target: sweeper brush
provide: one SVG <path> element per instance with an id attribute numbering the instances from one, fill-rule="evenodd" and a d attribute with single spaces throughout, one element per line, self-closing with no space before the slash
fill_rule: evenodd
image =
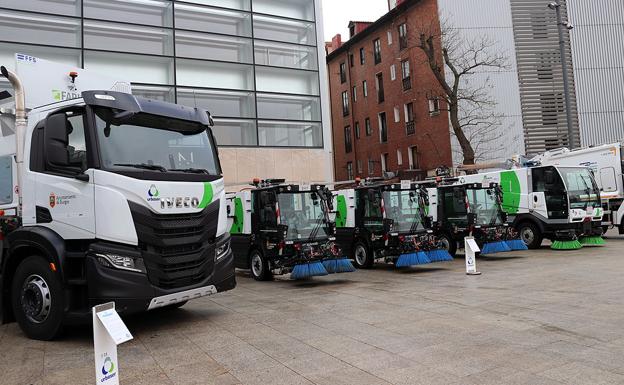
<path id="1" fill-rule="evenodd" d="M 507 243 L 503 241 L 499 241 L 497 242 L 485 243 L 481 251 L 481 254 L 492 254 L 504 252 L 508 252 L 512 250 L 507 244 Z"/>
<path id="2" fill-rule="evenodd" d="M 355 270 L 350 260 L 345 258 L 340 259 L 336 259 L 326 260 L 322 262 L 324 267 L 329 274 L 337 273 L 354 272 Z"/>
<path id="3" fill-rule="evenodd" d="M 453 261 L 453 257 L 449 254 L 447 250 L 439 249 L 437 250 L 433 250 L 426 252 L 427 257 L 428 257 L 431 262 L 442 262 Z"/>
<path id="4" fill-rule="evenodd" d="M 321 262 L 315 262 L 311 263 L 296 265 L 293 269 L 291 273 L 291 279 L 297 280 L 304 279 L 316 276 L 321 276 L 328 275 L 327 271 Z"/>
<path id="5" fill-rule="evenodd" d="M 509 248 L 513 251 L 529 250 L 528 249 L 528 248 L 524 242 L 520 239 L 515 239 L 513 240 L 509 240 L 505 241 L 505 242 Z"/>
<path id="6" fill-rule="evenodd" d="M 605 240 L 602 237 L 598 236 L 592 236 L 588 237 L 582 237 L 579 239 L 580 243 L 584 246 L 601 246 L 606 244 Z"/>
<path id="7" fill-rule="evenodd" d="M 584 246 L 577 240 L 557 240 L 552 243 L 551 249 L 556 250 L 577 250 L 582 248 Z"/>
<path id="8" fill-rule="evenodd" d="M 395 265 L 397 267 L 407 267 L 417 265 L 422 265 L 431 263 L 431 261 L 424 252 L 420 251 L 421 252 L 415 252 L 406 254 L 402 254 L 398 259 Z"/>

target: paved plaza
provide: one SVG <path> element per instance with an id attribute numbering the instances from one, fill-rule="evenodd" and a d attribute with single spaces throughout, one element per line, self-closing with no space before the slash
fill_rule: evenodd
<path id="1" fill-rule="evenodd" d="M 353 384 L 624 384 L 624 238 L 611 232 L 607 246 L 568 252 L 553 252 L 547 248 L 537 251 L 514 252 L 477 260 L 481 276 L 465 276 L 463 259 L 400 271 L 379 263 L 373 270 L 317 278 L 298 283 L 279 276 L 274 282 L 255 282 L 244 271 L 238 274 L 238 287 L 233 291 L 192 302 L 179 310 L 157 311 L 126 319 L 135 339 L 119 347 L 121 384 L 313 384 L 326 385 Z M 53 342 L 28 341 L 15 324 L 0 326 L 0 384 L 94 384 L 92 335 L 89 326 L 67 330 L 62 338 Z"/>

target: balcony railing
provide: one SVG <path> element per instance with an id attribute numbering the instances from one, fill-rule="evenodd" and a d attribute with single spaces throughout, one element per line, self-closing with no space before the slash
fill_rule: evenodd
<path id="1" fill-rule="evenodd" d="M 405 78 L 404 77 L 402 81 L 403 83 L 403 90 L 406 91 L 411 89 L 412 87 L 411 81 L 411 77 L 409 76 Z"/>
<path id="2" fill-rule="evenodd" d="M 407 135 L 411 135 L 415 134 L 415 123 L 414 121 L 410 121 L 406 123 L 406 131 Z"/>

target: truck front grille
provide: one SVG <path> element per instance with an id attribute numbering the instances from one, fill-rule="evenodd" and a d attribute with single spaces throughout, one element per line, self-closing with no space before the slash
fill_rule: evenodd
<path id="1" fill-rule="evenodd" d="M 146 207 L 129 201 L 130 209 L 133 217 L 140 247 L 145 263 L 149 280 L 154 285 L 164 289 L 175 289 L 194 285 L 200 283 L 210 276 L 214 268 L 214 260 L 215 244 L 219 213 L 220 201 L 215 201 L 201 212 L 193 214 L 156 214 Z"/>

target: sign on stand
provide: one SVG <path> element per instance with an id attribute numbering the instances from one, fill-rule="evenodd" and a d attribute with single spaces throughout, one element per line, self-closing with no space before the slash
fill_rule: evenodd
<path id="1" fill-rule="evenodd" d="M 114 302 L 103 304 L 92 308 L 94 340 L 95 364 L 96 384 L 119 385 L 119 368 L 117 354 L 117 345 L 127 342 L 133 338 L 128 329 L 116 311 Z"/>
<path id="2" fill-rule="evenodd" d="M 477 271 L 476 262 L 476 253 L 481 251 L 474 238 L 475 237 L 465 237 L 465 250 L 466 272 L 467 275 L 480 275 L 481 273 Z"/>

